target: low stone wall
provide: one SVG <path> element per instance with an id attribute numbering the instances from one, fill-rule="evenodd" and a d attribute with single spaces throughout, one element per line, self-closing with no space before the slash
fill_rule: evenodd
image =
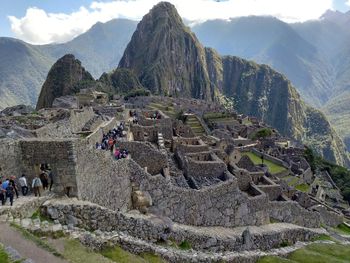
<path id="1" fill-rule="evenodd" d="M 124 111 L 125 109 L 124 105 L 120 106 L 95 106 L 93 107 L 94 111 L 98 113 L 98 114 L 105 115 L 111 117 L 116 117 L 117 114 Z"/>
<path id="2" fill-rule="evenodd" d="M 260 157 L 262 155 L 263 155 L 265 160 L 268 160 L 278 165 L 282 166 L 287 169 L 290 169 L 289 165 L 285 162 L 279 159 L 269 155 L 261 152 L 257 150 L 254 148 L 252 149 L 251 150 L 251 151 Z"/>
<path id="3" fill-rule="evenodd" d="M 0 216 L 11 216 L 17 218 L 22 218 L 31 217 L 34 212 L 37 211 L 44 202 L 51 198 L 50 196 L 44 196 L 42 197 L 26 197 L 26 201 L 19 204 L 18 205 L 15 201 L 14 206 L 10 207 L 11 206 L 0 206 Z"/>
<path id="4" fill-rule="evenodd" d="M 258 188 L 262 191 L 268 195 L 270 201 L 278 200 L 276 199 L 282 194 L 282 190 L 280 186 L 276 184 L 272 184 L 274 185 L 258 185 Z"/>
<path id="5" fill-rule="evenodd" d="M 152 215 L 147 216 L 136 214 L 128 214 L 112 211 L 106 208 L 86 202 L 74 200 L 52 200 L 43 204 L 42 208 L 42 212 L 54 220 L 58 220 L 62 224 L 69 224 L 90 230 L 113 231 L 121 231 L 131 236 L 139 238 L 150 242 L 150 243 L 162 240 L 171 239 L 179 243 L 185 240 L 190 243 L 193 249 L 212 252 L 229 251 L 255 250 L 258 249 L 265 250 L 280 246 L 285 243 L 292 244 L 298 241 L 306 241 L 321 234 L 320 231 L 309 229 L 288 224 L 272 224 L 260 227 L 243 227 L 235 229 L 213 228 L 198 228 L 176 224 L 173 224 L 167 219 Z"/>
<path id="6" fill-rule="evenodd" d="M 300 206 L 297 202 L 291 201 L 270 201 L 268 208 L 269 216 L 272 218 L 282 222 L 291 223 L 307 227 L 320 227 L 321 222 L 320 217 L 318 213 L 307 210 Z"/>
<path id="7" fill-rule="evenodd" d="M 320 205 L 316 205 L 318 206 L 312 207 L 312 210 L 317 211 L 320 215 L 321 220 L 322 224 L 333 227 L 335 227 L 344 222 L 344 216 L 342 215 L 329 210 L 325 207 Z"/>
<path id="8" fill-rule="evenodd" d="M 123 141 L 117 141 L 116 146 L 121 149 L 127 149 L 129 153 L 131 158 L 143 168 L 147 166 L 147 172 L 153 175 L 158 174 L 162 172 L 164 168 L 168 167 L 167 156 L 158 150 L 148 143 L 144 142 L 130 141 L 131 142 Z"/>
<path id="9" fill-rule="evenodd" d="M 171 218 L 173 221 L 189 225 L 206 226 L 225 226 L 230 227 L 248 225 L 259 225 L 269 223 L 268 208 L 268 197 L 265 195 L 250 197 L 245 193 L 238 190 L 237 181 L 235 178 L 215 185 L 210 187 L 206 187 L 200 190 L 186 189 L 174 186 L 164 177 L 158 175 L 152 177 L 145 183 L 141 183 L 140 188 L 141 190 L 149 192 L 152 198 L 153 204 L 152 208 L 157 214 Z"/>

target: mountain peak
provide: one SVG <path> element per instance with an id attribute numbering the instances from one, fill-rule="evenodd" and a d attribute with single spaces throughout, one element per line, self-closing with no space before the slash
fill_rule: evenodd
<path id="1" fill-rule="evenodd" d="M 337 10 L 331 10 L 329 9 L 319 18 L 333 22 L 340 25 L 344 25 L 346 23 L 350 20 L 350 11 L 349 11 L 345 13 L 342 12 Z"/>
<path id="2" fill-rule="evenodd" d="M 205 54 L 204 49 L 195 36 L 183 23 L 174 5 L 166 2 L 161 2 L 152 8 L 149 13 L 145 15 L 138 25 L 129 43 L 119 64 L 119 68 L 127 68 L 131 69 L 139 79 L 142 85 L 155 93 L 171 95 L 210 99 L 211 97 L 209 83 L 209 78 L 205 66 Z"/>
<path id="3" fill-rule="evenodd" d="M 42 87 L 37 104 L 36 109 L 47 108 L 52 107 L 52 104 L 55 98 L 62 96 L 69 95 L 73 94 L 78 91 L 77 83 L 81 81 L 94 81 L 94 80 L 90 73 L 86 71 L 84 67 L 82 67 L 81 62 L 71 54 L 67 54 L 62 57 L 53 65 L 48 74 L 45 82 Z"/>

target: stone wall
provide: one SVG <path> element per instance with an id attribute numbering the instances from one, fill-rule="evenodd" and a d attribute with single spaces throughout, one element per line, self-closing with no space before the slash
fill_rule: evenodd
<path id="1" fill-rule="evenodd" d="M 74 140 L 52 140 L 54 139 L 46 140 L 29 139 L 27 140 L 20 140 L 19 145 L 21 153 L 21 160 L 23 168 L 23 172 L 28 176 L 27 178 L 30 183 L 36 174 L 39 174 L 39 169 L 40 164 L 49 164 L 52 170 L 54 177 L 54 186 L 53 191 L 59 194 L 64 194 L 70 188 L 70 196 L 77 196 L 76 173 L 76 157 L 73 145 Z"/>
<path id="2" fill-rule="evenodd" d="M 131 184 L 130 177 L 131 171 L 129 167 L 130 160 L 125 159 L 117 160 L 113 159 L 109 151 L 98 150 L 93 148 L 87 148 L 85 143 L 76 143 L 75 148 L 77 152 L 77 174 L 78 196 L 80 199 L 92 202 L 107 207 L 116 211 L 125 211 L 131 208 Z"/>
<path id="3" fill-rule="evenodd" d="M 262 155 L 264 155 L 264 159 L 267 160 L 268 160 L 278 165 L 282 166 L 287 169 L 290 169 L 290 166 L 285 162 L 280 159 L 277 158 L 261 152 L 253 148 L 251 151 L 260 157 Z"/>
<path id="4" fill-rule="evenodd" d="M 95 147 L 95 143 L 97 142 L 101 143 L 103 133 L 107 133 L 108 131 L 112 129 L 116 126 L 116 122 L 115 118 L 112 119 L 102 124 L 98 127 L 96 128 L 94 132 L 85 138 L 84 140 L 88 148 L 89 147 Z"/>
<path id="5" fill-rule="evenodd" d="M 199 153 L 189 153 L 185 155 L 184 160 L 184 166 L 183 168 L 185 175 L 193 177 L 205 177 L 210 178 L 223 176 L 227 169 L 225 163 L 221 160 L 214 154 L 210 152 L 203 152 Z"/>
<path id="6" fill-rule="evenodd" d="M 47 124 L 43 127 L 36 130 L 35 132 L 38 138 L 69 138 L 73 137 L 73 133 L 80 132 L 85 124 L 91 119 L 95 116 L 95 115 L 91 107 L 87 108 L 81 109 L 73 109 L 69 111 L 69 118 L 60 120 L 56 122 Z"/>
<path id="7" fill-rule="evenodd" d="M 106 208 L 86 202 L 75 200 L 53 200 L 45 203 L 42 207 L 42 212 L 54 220 L 58 220 L 62 224 L 72 224 L 91 231 L 95 230 L 108 231 L 119 231 L 127 234 L 147 241 L 151 243 L 166 239 L 171 239 L 179 244 L 185 240 L 190 243 L 193 249 L 209 252 L 253 250 L 259 249 L 266 250 L 280 246 L 285 243 L 292 244 L 298 241 L 308 241 L 322 233 L 314 230 L 287 224 L 275 224 L 260 228 L 256 227 L 241 228 L 236 230 L 226 229 L 216 229 L 222 233 L 177 224 L 172 224 L 169 220 L 155 216 L 147 216 L 136 214 L 128 214 L 112 211 Z M 221 232 L 225 230 L 225 235 Z"/>
<path id="8" fill-rule="evenodd" d="M 319 227 L 321 223 L 319 214 L 308 210 L 300 206 L 297 202 L 291 201 L 273 201 L 269 203 L 268 209 L 270 218 L 272 218 L 282 222 L 291 223 L 307 227 Z"/>
<path id="9" fill-rule="evenodd" d="M 322 224 L 333 227 L 335 227 L 339 225 L 344 222 L 344 216 L 342 215 L 329 210 L 324 206 L 320 205 L 318 205 L 313 207 L 312 206 L 312 210 L 316 211 L 319 213 Z"/>
<path id="10" fill-rule="evenodd" d="M 230 227 L 248 225 L 259 225 L 269 223 L 269 218 L 267 209 L 268 205 L 268 199 L 266 195 L 251 197 L 239 190 L 236 179 L 231 179 L 216 185 L 198 190 L 180 188 L 173 185 L 164 177 L 158 175 L 150 178 L 147 183 L 141 183 L 140 188 L 141 190 L 149 192 L 152 198 L 153 204 L 152 208 L 157 214 L 168 217 L 177 222 L 190 225 L 207 226 L 225 226 Z"/>
<path id="11" fill-rule="evenodd" d="M 173 137 L 172 146 L 172 151 L 174 152 L 178 151 L 184 153 L 192 153 L 208 151 L 209 149 L 208 145 L 207 145 L 198 137 L 189 138 L 185 138 Z"/>
<path id="12" fill-rule="evenodd" d="M 153 175 L 162 173 L 164 168 L 168 167 L 168 163 L 167 156 L 161 152 L 149 143 L 145 142 L 129 141 L 131 142 L 123 141 L 117 141 L 116 147 L 122 149 L 127 149 L 129 153 L 131 158 L 143 168 L 147 167 L 147 172 Z"/>
<path id="13" fill-rule="evenodd" d="M 21 161 L 19 148 L 18 143 L 17 141 L 10 139 L 2 139 L 0 142 L 0 179 L 4 179 L 5 178 L 13 175 L 17 177 L 21 175 Z"/>

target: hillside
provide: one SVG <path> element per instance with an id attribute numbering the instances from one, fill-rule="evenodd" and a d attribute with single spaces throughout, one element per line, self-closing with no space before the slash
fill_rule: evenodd
<path id="1" fill-rule="evenodd" d="M 43 52 L 39 47 L 28 44 L 22 41 L 10 38 L 0 38 L 0 109 L 3 108 L 19 104 L 32 104 L 36 102 L 38 93 L 50 67 L 55 62 L 52 58 Z"/>
<path id="2" fill-rule="evenodd" d="M 343 144 L 331 127 L 324 115 L 318 111 L 306 105 L 301 99 L 298 93 L 289 81 L 284 76 L 265 65 L 260 65 L 240 58 L 229 56 L 222 57 L 213 49 L 204 48 L 194 35 L 182 22 L 174 6 L 168 3 L 159 3 L 142 20 L 138 25 L 136 30 L 130 41 L 119 64 L 119 68 L 127 68 L 135 72 L 144 86 L 155 93 L 189 98 L 190 97 L 204 99 L 208 101 L 217 100 L 223 95 L 233 99 L 238 112 L 254 116 L 275 127 L 283 134 L 311 144 L 315 149 L 329 160 L 343 164 L 348 162 Z"/>
<path id="3" fill-rule="evenodd" d="M 19 40 L 8 38 L 0 38 L 0 109 L 9 106 L 20 104 L 28 104 L 35 105 L 37 101 L 41 87 L 43 84 L 50 68 L 56 60 L 68 53 L 73 55 L 82 62 L 95 78 L 98 78 L 103 72 L 108 71 L 116 67 L 129 40 L 136 26 L 136 22 L 124 19 L 115 19 L 103 24 L 98 23 L 85 33 L 79 36 L 71 41 L 64 44 L 36 46 L 28 44 Z"/>

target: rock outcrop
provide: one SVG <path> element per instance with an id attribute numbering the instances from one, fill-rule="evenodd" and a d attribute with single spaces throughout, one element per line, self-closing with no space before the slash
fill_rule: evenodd
<path id="1" fill-rule="evenodd" d="M 148 14 L 144 16 L 127 47 L 119 64 L 119 68 L 128 68 L 136 74 L 142 84 L 152 92 L 167 95 L 204 99 L 208 101 L 218 100 L 222 96 L 232 98 L 238 112 L 256 117 L 278 129 L 280 133 L 306 143 L 313 143 L 310 145 L 329 160 L 343 165 L 348 163 L 348 158 L 343 144 L 336 134 L 323 114 L 305 104 L 296 90 L 285 76 L 275 71 L 267 65 L 261 65 L 233 56 L 220 56 L 215 50 L 203 47 L 192 32 L 184 25 L 174 6 L 169 3 L 161 2 L 152 9 Z"/>
<path id="2" fill-rule="evenodd" d="M 79 60 L 75 59 L 74 55 L 68 54 L 58 60 L 52 67 L 49 72 L 45 82 L 42 87 L 36 107 L 37 111 L 42 108 L 47 108 L 52 107 L 53 101 L 57 98 L 63 96 L 70 95 L 74 94 L 79 91 L 82 87 L 81 83 L 85 82 L 87 83 L 94 82 L 94 80 L 90 73 L 86 71 Z"/>
<path id="3" fill-rule="evenodd" d="M 125 93 L 131 91 L 129 90 L 138 89 L 142 89 L 143 87 L 134 73 L 128 69 L 120 68 L 121 69 L 116 69 L 110 73 L 103 73 L 99 80 L 103 87 L 102 90 L 106 92 L 113 93 Z"/>

